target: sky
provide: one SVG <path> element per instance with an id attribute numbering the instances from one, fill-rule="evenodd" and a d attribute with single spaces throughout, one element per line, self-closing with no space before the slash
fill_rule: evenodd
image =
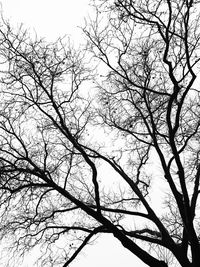
<path id="1" fill-rule="evenodd" d="M 24 27 L 36 32 L 40 36 L 45 38 L 50 41 L 56 40 L 59 36 L 69 35 L 76 43 L 80 41 L 82 37 L 80 28 L 78 26 L 83 25 L 84 17 L 88 15 L 89 6 L 88 8 L 89 0 L 34 0 L 1 0 L 4 17 L 10 21 L 12 25 L 16 26 L 23 23 Z M 143 267 L 147 266 L 143 263 L 122 246 L 122 245 L 110 235 L 108 236 L 104 236 L 98 240 L 95 244 L 86 248 L 77 259 L 77 260 L 70 265 L 70 267 L 98 267 L 102 266 L 107 267 L 120 267 L 124 266 L 129 267 Z M 19 267 L 30 267 L 30 261 L 25 265 Z M 0 267 L 3 267 L 2 263 L 0 261 Z M 34 259 L 35 255 L 30 256 Z M 17 265 L 12 267 L 18 267 Z"/>
<path id="2" fill-rule="evenodd" d="M 80 25 L 83 25 L 84 18 L 88 13 L 88 6 L 89 0 L 76 0 L 72 1 L 68 0 L 56 0 L 58 1 L 50 0 L 1 0 L 4 16 L 14 23 L 17 24 L 23 23 L 25 26 L 31 30 L 35 29 L 36 32 L 43 37 L 47 38 L 47 40 L 53 40 L 57 38 L 66 34 L 70 34 L 74 38 L 80 38 L 80 34 L 81 30 L 77 27 Z"/>

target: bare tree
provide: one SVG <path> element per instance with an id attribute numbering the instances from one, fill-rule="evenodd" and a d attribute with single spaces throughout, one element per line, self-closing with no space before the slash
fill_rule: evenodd
<path id="1" fill-rule="evenodd" d="M 199 266 L 200 258 L 198 197 L 200 173 L 199 156 L 200 149 L 199 144 L 199 102 L 200 98 L 197 78 L 199 63 L 199 26 L 198 1 L 115 0 L 95 2 L 96 18 L 88 21 L 84 31 L 88 40 L 87 51 L 92 53 L 99 74 L 94 77 L 84 61 L 85 53 L 75 51 L 60 40 L 54 44 L 46 44 L 42 39 L 33 41 L 21 27 L 17 33 L 5 22 L 0 29 L 1 87 L 0 130 L 0 157 L 1 239 L 12 237 L 8 246 L 15 255 L 23 255 L 34 247 L 40 247 L 42 252 L 38 262 L 43 266 L 68 266 L 93 237 L 101 233 L 110 233 L 121 242 L 123 246 L 149 266 L 156 267 L 172 266 L 195 267 Z M 161 184 L 163 189 L 157 196 L 157 206 L 153 202 L 155 191 Z M 89 99 L 87 85 L 93 90 L 92 94 L 93 100 Z M 97 86 L 91 86 L 90 80 L 94 81 Z"/>
<path id="2" fill-rule="evenodd" d="M 133 190 L 148 213 L 148 219 L 154 223 L 154 227 L 137 228 L 130 233 L 137 240 L 142 240 L 148 242 L 155 247 L 167 248 L 174 256 L 181 266 L 198 266 L 200 259 L 198 212 L 199 178 L 199 146 L 198 142 L 199 130 L 199 93 L 196 80 L 199 66 L 199 15 L 197 11 L 199 7 L 198 1 L 152 1 L 146 0 L 142 1 L 101 1 L 96 9 L 97 15 L 95 20 L 84 30 L 90 41 L 90 51 L 111 69 L 106 76 L 104 84 L 99 84 L 102 106 L 99 110 L 102 125 L 107 125 L 111 132 L 115 131 L 123 136 L 125 141 L 120 151 L 121 158 L 126 152 L 127 167 L 123 166 L 123 171 L 131 180 L 135 184 Z M 161 181 L 170 195 L 165 197 L 165 215 L 163 212 L 155 213 L 155 209 L 150 206 L 146 196 L 151 197 L 150 190 L 152 183 L 152 188 L 158 185 Z M 157 159 L 162 170 L 159 175 L 154 172 L 151 178 L 148 162 L 153 162 L 153 158 Z M 109 21 L 105 27 L 105 15 Z M 151 266 L 151 260 L 143 261 Z M 115 165 L 119 163 L 121 169 L 122 164 L 117 161 Z"/>

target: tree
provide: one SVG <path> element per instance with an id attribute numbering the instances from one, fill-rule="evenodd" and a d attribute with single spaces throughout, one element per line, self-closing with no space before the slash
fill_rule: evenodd
<path id="1" fill-rule="evenodd" d="M 121 242 L 123 246 L 149 266 L 159 267 L 170 266 L 195 267 L 199 266 L 200 256 L 199 208 L 198 204 L 200 171 L 199 158 L 199 124 L 199 97 L 197 78 L 199 63 L 199 26 L 198 1 L 186 0 L 174 1 L 166 0 L 117 0 L 95 2 L 96 18 L 87 22 L 84 32 L 88 40 L 87 52 L 78 52 L 70 46 L 66 47 L 62 40 L 54 44 L 46 44 L 42 39 L 33 41 L 21 27 L 17 33 L 5 22 L 0 31 L 1 38 L 0 49 L 2 68 L 1 74 L 0 155 L 1 240 L 10 235 L 12 241 L 8 245 L 15 254 L 23 254 L 38 245 L 43 250 L 39 261 L 42 266 L 68 266 L 95 235 L 103 233 L 110 233 Z M 100 76 L 91 71 L 84 59 L 88 52 L 92 54 L 93 66 L 97 62 L 97 73 L 101 72 Z M 156 188 L 161 185 L 164 191 L 159 193 L 156 207 L 151 201 Z M 88 94 L 87 86 L 92 88 L 91 98 Z M 88 81 L 94 81 L 96 90 Z M 109 174 L 101 170 L 105 168 L 109 169 Z M 99 140 L 99 132 L 104 139 Z"/>

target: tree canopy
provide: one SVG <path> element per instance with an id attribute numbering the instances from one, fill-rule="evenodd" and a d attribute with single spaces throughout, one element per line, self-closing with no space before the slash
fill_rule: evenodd
<path id="1" fill-rule="evenodd" d="M 200 262 L 199 185 L 200 179 L 200 164 L 199 160 L 200 146 L 200 101 L 199 80 L 200 42 L 199 1 L 191 0 L 138 0 L 93 1 L 95 13 L 87 20 L 83 30 L 87 42 L 83 49 L 74 49 L 70 43 L 60 39 L 54 43 L 47 43 L 44 39 L 33 38 L 21 27 L 17 30 L 11 27 L 9 23 L 2 19 L 0 30 L 0 60 L 1 66 L 0 89 L 1 102 L 0 107 L 0 239 L 6 243 L 11 254 L 8 263 L 15 267 L 15 256 L 23 256 L 33 249 L 39 247 L 41 252 L 37 260 L 38 266 L 68 266 L 92 239 L 100 234 L 111 234 L 120 241 L 123 246 L 149 266 L 156 267 L 178 266 L 187 267 L 198 267 Z"/>

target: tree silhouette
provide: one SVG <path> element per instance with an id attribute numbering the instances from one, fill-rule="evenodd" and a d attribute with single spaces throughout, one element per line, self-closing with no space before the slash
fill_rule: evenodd
<path id="1" fill-rule="evenodd" d="M 68 266 L 93 237 L 101 233 L 110 233 L 121 242 L 123 246 L 149 266 L 156 267 L 172 266 L 197 267 L 200 261 L 199 210 L 198 204 L 200 171 L 199 159 L 200 113 L 198 82 L 197 76 L 199 65 L 199 1 L 192 1 L 117 0 L 95 2 L 96 17 L 87 21 L 83 30 L 88 41 L 86 49 L 77 52 L 70 45 L 66 46 L 61 39 L 53 45 L 37 39 L 33 41 L 21 27 L 17 33 L 7 23 L 3 24 L 0 31 L 1 83 L 0 134 L 1 239 L 11 237 L 8 247 L 16 254 L 21 255 L 38 245 L 42 251 L 38 261 L 42 266 Z M 91 67 L 84 59 L 90 57 Z M 90 70 L 96 68 L 96 74 Z M 155 191 L 157 199 L 154 205 Z"/>

